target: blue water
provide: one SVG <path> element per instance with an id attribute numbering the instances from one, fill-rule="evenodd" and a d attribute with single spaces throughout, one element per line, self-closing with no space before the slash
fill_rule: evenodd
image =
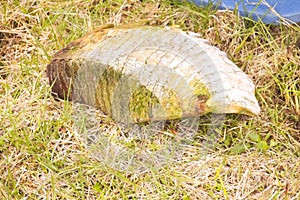
<path id="1" fill-rule="evenodd" d="M 259 0 L 187 0 L 199 6 L 204 6 L 211 2 L 217 5 L 221 9 L 228 9 L 232 10 L 237 8 L 239 12 L 242 16 L 246 16 L 250 17 L 255 20 L 261 20 L 265 23 L 270 24 L 279 24 L 281 20 L 278 16 L 278 13 L 282 17 L 289 20 L 293 22 L 300 22 L 300 0 L 263 0 L 265 1 Z M 268 2 L 269 6 L 264 4 L 263 2 Z M 271 10 L 270 5 L 275 11 L 275 12 Z"/>

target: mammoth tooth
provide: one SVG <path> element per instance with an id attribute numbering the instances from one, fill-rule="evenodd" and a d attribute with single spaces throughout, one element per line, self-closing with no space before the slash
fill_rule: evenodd
<path id="1" fill-rule="evenodd" d="M 180 30 L 166 27 L 165 28 L 145 26 L 136 27 L 123 27 L 119 28 L 103 27 L 71 43 L 65 48 L 56 53 L 52 61 L 47 67 L 47 73 L 52 89 L 52 93 L 59 97 L 87 104 L 98 108 L 118 121 L 132 123 L 159 120 L 175 119 L 185 117 L 203 115 L 209 113 L 239 113 L 249 115 L 257 115 L 261 111 L 254 94 L 255 87 L 252 81 L 246 74 L 227 58 L 226 54 L 215 47 L 209 45 L 207 41 L 198 37 L 195 33 L 184 32 Z"/>

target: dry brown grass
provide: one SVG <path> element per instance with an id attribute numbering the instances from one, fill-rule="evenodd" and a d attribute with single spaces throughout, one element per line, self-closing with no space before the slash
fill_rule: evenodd
<path id="1" fill-rule="evenodd" d="M 300 199 L 300 152 L 300 51 L 295 45 L 300 30 L 297 25 L 281 26 L 269 26 L 246 19 L 237 18 L 232 12 L 198 8 L 185 4 L 156 1 L 88 1 L 84 0 L 64 1 L 17 1 L 7 0 L 0 3 L 0 76 L 0 199 L 182 199 Z M 261 116 L 246 119 L 239 116 L 228 116 L 223 127 L 219 128 L 220 135 L 214 147 L 203 156 L 198 155 L 204 148 L 200 146 L 191 146 L 180 160 L 158 168 L 153 168 L 144 173 L 123 172 L 104 165 L 89 153 L 76 130 L 73 116 L 74 108 L 70 102 L 56 101 L 50 96 L 50 87 L 46 78 L 45 69 L 53 54 L 71 41 L 101 25 L 111 23 L 116 24 L 133 22 L 154 25 L 178 26 L 183 29 L 196 32 L 227 53 L 229 57 L 253 79 L 257 87 L 256 94 L 262 109 Z M 102 127 L 109 132 L 118 132 L 118 128 L 113 121 L 102 116 Z M 206 139 L 204 125 L 200 125 L 200 133 L 195 139 L 195 145 Z"/>

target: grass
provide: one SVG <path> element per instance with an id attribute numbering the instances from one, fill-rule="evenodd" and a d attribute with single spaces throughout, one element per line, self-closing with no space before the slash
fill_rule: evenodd
<path id="1" fill-rule="evenodd" d="M 287 25 L 273 26 L 238 17 L 235 13 L 227 11 L 216 11 L 210 7 L 205 9 L 173 1 L 107 1 L 95 0 L 51 1 L 37 0 L 19 1 L 10 0 L 1 2 L 0 7 L 0 142 L 0 199 L 225 199 L 300 199 L 300 152 L 300 51 L 296 46 L 300 29 L 298 25 Z M 194 140 L 180 160 L 161 167 L 153 168 L 143 173 L 124 172 L 104 165 L 87 150 L 74 124 L 74 104 L 64 101 L 55 101 L 51 96 L 45 69 L 53 54 L 75 39 L 91 31 L 98 26 L 109 23 L 117 24 L 132 23 L 177 26 L 184 30 L 196 32 L 222 50 L 245 72 L 251 77 L 256 85 L 256 95 L 262 110 L 259 116 L 251 118 L 233 115 L 228 115 L 224 124 L 214 130 L 220 135 L 215 141 L 213 149 L 209 149 L 205 156 L 198 155 L 201 150 L 201 142 L 208 139 L 207 132 L 208 122 L 204 119 Z M 118 128 L 111 119 L 100 116 L 103 127 L 111 132 L 117 132 Z M 178 131 L 171 123 L 169 131 Z"/>

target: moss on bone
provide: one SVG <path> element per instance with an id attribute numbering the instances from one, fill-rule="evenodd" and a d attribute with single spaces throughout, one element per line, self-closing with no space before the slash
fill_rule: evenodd
<path id="1" fill-rule="evenodd" d="M 136 122 L 145 121 L 155 120 L 174 119 L 182 117 L 182 109 L 179 100 L 174 91 L 165 87 L 160 87 L 159 89 L 154 87 L 153 90 L 161 90 L 156 92 L 148 90 L 145 86 L 141 86 L 136 90 L 132 93 L 130 101 L 130 111 L 132 120 Z"/>
<path id="2" fill-rule="evenodd" d="M 159 101 L 157 97 L 149 90 L 144 86 L 140 86 L 139 88 L 134 91 L 133 92 L 130 98 L 130 103 L 129 107 L 131 118 L 134 122 L 149 121 L 151 118 L 153 113 L 153 108 L 159 105 Z"/>
<path id="3" fill-rule="evenodd" d="M 165 109 L 165 119 L 174 119 L 182 117 L 182 110 L 181 103 L 175 91 L 171 89 L 164 87 L 162 89 L 164 94 L 162 99 L 161 100 L 161 104 Z"/>
<path id="4" fill-rule="evenodd" d="M 119 82 L 121 78 L 122 74 L 111 67 L 108 67 L 102 74 L 99 78 L 98 83 L 98 85 L 96 89 L 96 93 L 95 97 L 96 101 L 95 100 L 96 105 L 94 105 L 106 114 L 111 114 L 112 112 L 112 99 L 114 94 L 114 90 L 116 86 Z"/>
<path id="5" fill-rule="evenodd" d="M 207 103 L 211 96 L 211 95 L 208 88 L 207 88 L 205 84 L 197 80 L 194 80 L 190 82 L 190 86 L 192 87 L 194 94 L 197 98 L 198 109 L 199 109 L 198 111 L 202 113 L 207 113 L 209 108 L 208 108 L 206 103 Z"/>
<path id="6" fill-rule="evenodd" d="M 208 100 L 210 97 L 210 93 L 208 89 L 205 84 L 197 80 L 194 80 L 190 82 L 190 86 L 193 88 L 194 94 L 194 95 L 198 97 L 199 96 L 203 96 L 204 99 Z"/>

